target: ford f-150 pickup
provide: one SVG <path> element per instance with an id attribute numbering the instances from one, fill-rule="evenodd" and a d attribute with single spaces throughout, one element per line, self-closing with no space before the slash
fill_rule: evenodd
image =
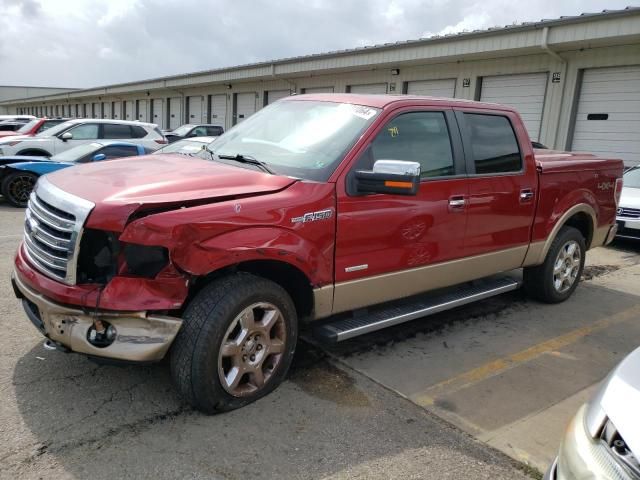
<path id="1" fill-rule="evenodd" d="M 167 155 L 101 162 L 47 175 L 39 180 L 26 208 L 25 235 L 16 255 L 12 283 L 29 319 L 47 338 L 45 346 L 111 360 L 152 363 L 168 355 L 177 391 L 194 407 L 210 413 L 238 408 L 269 393 L 283 381 L 292 359 L 301 326 L 325 341 L 337 341 L 523 287 L 536 300 L 553 303 L 568 299 L 579 282 L 587 249 L 608 243 L 616 235 L 616 209 L 622 187 L 623 162 L 586 155 L 533 149 L 521 118 L 511 107 L 460 100 L 404 96 L 321 94 L 294 96 L 272 104 L 230 130 L 210 146 L 210 159 Z M 522 267 L 522 276 L 503 274 Z"/>

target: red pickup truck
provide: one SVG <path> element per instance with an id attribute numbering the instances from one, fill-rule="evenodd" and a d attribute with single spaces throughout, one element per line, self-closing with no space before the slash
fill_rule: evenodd
<path id="1" fill-rule="evenodd" d="M 40 178 L 27 208 L 24 240 L 16 253 L 13 285 L 28 317 L 47 338 L 45 346 L 108 359 L 141 362 L 158 361 L 168 354 L 176 387 L 186 400 L 201 411 L 216 412 L 238 408 L 272 391 L 287 374 L 301 326 L 326 341 L 338 341 L 518 288 L 522 282 L 530 296 L 545 302 L 561 302 L 571 295 L 580 279 L 587 249 L 610 242 L 616 234 L 616 208 L 622 186 L 623 162 L 589 155 L 534 150 L 521 119 L 511 107 L 459 100 L 422 97 L 335 94 L 294 96 L 267 107 L 220 137 L 202 158 L 168 154 L 79 166 Z M 501 273 L 523 268 L 522 280 Z"/>

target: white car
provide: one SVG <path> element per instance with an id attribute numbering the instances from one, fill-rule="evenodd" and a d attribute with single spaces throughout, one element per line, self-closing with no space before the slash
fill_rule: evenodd
<path id="1" fill-rule="evenodd" d="M 189 156 L 197 156 L 206 159 L 211 159 L 212 155 L 212 151 L 208 147 L 219 137 L 215 136 L 204 136 L 200 137 L 193 137 L 177 141 L 169 144 L 152 153 L 155 154 L 167 154 L 172 153 L 181 154 Z"/>
<path id="2" fill-rule="evenodd" d="M 623 178 L 624 184 L 617 212 L 617 217 L 618 229 L 617 236 L 623 238 L 640 239 L 640 164 L 625 172 Z"/>
<path id="3" fill-rule="evenodd" d="M 13 115 L 0 115 L 0 121 L 17 121 L 22 120 L 29 121 L 35 119 L 36 117 L 32 115 L 22 115 L 17 114 Z"/>
<path id="4" fill-rule="evenodd" d="M 102 139 L 129 141 L 139 144 L 150 149 L 155 150 L 168 142 L 155 124 L 129 121 L 101 119 L 74 119 L 50 128 L 38 134 L 34 137 L 24 136 L 12 136 L 5 139 L 0 139 L 0 155 L 4 156 L 13 155 L 24 155 L 49 157 L 82 144 L 89 143 Z"/>
<path id="5" fill-rule="evenodd" d="M 583 406 L 568 426 L 557 458 L 545 476 L 544 480 L 640 480 L 640 416 L 638 410 L 640 403 L 640 347 L 626 357 L 603 381 L 596 394 L 588 404 Z"/>

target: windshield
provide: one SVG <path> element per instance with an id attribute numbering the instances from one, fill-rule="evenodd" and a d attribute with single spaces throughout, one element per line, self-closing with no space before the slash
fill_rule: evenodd
<path id="1" fill-rule="evenodd" d="M 635 167 L 625 173 L 623 177 L 624 187 L 640 188 L 640 165 L 639 167 Z"/>
<path id="2" fill-rule="evenodd" d="M 87 155 L 88 155 L 102 147 L 101 143 L 92 143 L 80 145 L 65 151 L 57 154 L 51 157 L 51 161 L 62 162 L 74 162 L 78 160 Z"/>
<path id="3" fill-rule="evenodd" d="M 185 135 L 195 126 L 190 124 L 186 124 L 179 127 L 172 131 L 170 132 L 176 135 L 181 136 Z"/>
<path id="4" fill-rule="evenodd" d="M 158 154 L 175 153 L 189 155 L 196 155 L 204 150 L 208 144 L 200 141 L 190 140 L 180 140 L 153 152 L 153 154 Z M 211 155 L 207 154 L 208 158 Z"/>
<path id="5" fill-rule="evenodd" d="M 36 133 L 36 137 L 47 137 L 56 135 L 61 132 L 74 125 L 75 123 L 71 121 L 67 121 L 59 124 L 43 131 L 37 134 Z"/>
<path id="6" fill-rule="evenodd" d="M 40 121 L 36 119 L 29 122 L 24 125 L 19 129 L 18 128 L 17 133 L 27 133 Z"/>
<path id="7" fill-rule="evenodd" d="M 326 181 L 347 152 L 371 123 L 380 110 L 372 107 L 340 103 L 315 101 L 285 101 L 275 103 L 265 108 L 220 137 L 212 147 L 216 154 L 227 156 L 243 155 L 252 157 L 266 164 L 277 173 L 311 180 Z"/>

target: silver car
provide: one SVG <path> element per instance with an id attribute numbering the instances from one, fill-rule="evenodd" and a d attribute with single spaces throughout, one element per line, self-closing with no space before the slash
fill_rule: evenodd
<path id="1" fill-rule="evenodd" d="M 624 185 L 616 216 L 618 227 L 617 236 L 623 238 L 630 238 L 640 240 L 640 164 L 626 171 L 623 177 Z"/>
<path id="2" fill-rule="evenodd" d="M 640 480 L 640 347 L 625 358 L 609 375 L 602 383 L 597 393 L 590 402 L 581 408 L 568 427 L 557 458 L 545 476 L 545 480 Z"/>

